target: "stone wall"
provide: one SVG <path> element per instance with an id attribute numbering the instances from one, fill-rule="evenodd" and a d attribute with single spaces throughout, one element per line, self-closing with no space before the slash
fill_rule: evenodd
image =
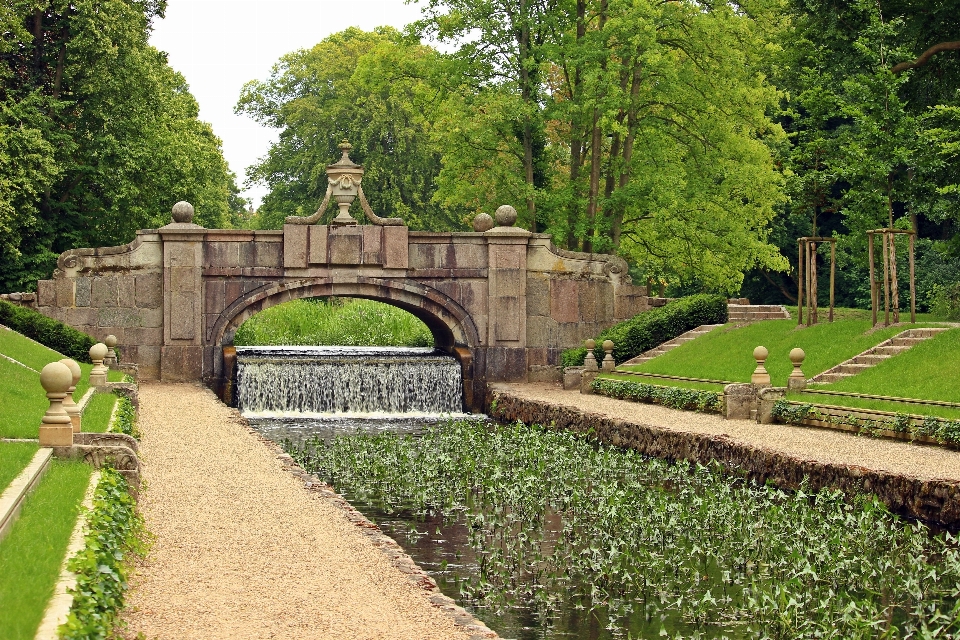
<path id="1" fill-rule="evenodd" d="M 892 512 L 929 523 L 954 529 L 960 528 L 960 483 L 943 480 L 928 480 L 850 465 L 830 464 L 807 460 L 738 442 L 725 435 L 712 435 L 668 430 L 517 397 L 501 390 L 489 392 L 486 402 L 489 415 L 503 421 L 521 421 L 528 424 L 550 425 L 584 434 L 589 433 L 603 443 L 635 449 L 647 455 L 666 460 L 684 460 L 706 464 L 716 460 L 733 473 L 742 474 L 761 483 L 769 481 L 780 487 L 795 489 L 806 479 L 810 488 L 815 491 L 826 488 L 839 489 L 851 497 L 863 492 L 875 494 Z"/>

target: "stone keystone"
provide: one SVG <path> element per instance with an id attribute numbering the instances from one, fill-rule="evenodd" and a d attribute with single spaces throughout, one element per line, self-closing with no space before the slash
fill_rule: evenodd
<path id="1" fill-rule="evenodd" d="M 39 443 L 41 447 L 72 446 L 73 440 L 73 429 L 70 417 L 64 408 L 63 401 L 71 385 L 73 378 L 70 368 L 61 362 L 53 362 L 46 365 L 42 370 L 40 376 L 40 382 L 46 393 L 46 397 L 50 400 L 50 406 L 42 418 L 39 430 Z"/>

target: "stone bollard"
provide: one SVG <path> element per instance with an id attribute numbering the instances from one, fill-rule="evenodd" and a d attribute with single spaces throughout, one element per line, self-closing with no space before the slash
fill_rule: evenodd
<path id="1" fill-rule="evenodd" d="M 71 446 L 73 442 L 73 428 L 70 417 L 64 408 L 63 401 L 70 387 L 73 377 L 69 367 L 61 362 L 54 362 L 46 365 L 42 370 L 40 376 L 40 382 L 46 392 L 46 396 L 50 401 L 50 406 L 42 418 L 39 430 L 39 443 L 41 447 Z"/>
<path id="2" fill-rule="evenodd" d="M 118 364 L 118 360 L 115 349 L 117 342 L 117 338 L 113 335 L 109 335 L 103 340 L 108 349 L 108 353 L 104 360 L 104 365 L 110 368 L 116 368 Z"/>
<path id="3" fill-rule="evenodd" d="M 602 369 L 605 371 L 615 371 L 615 362 L 612 353 L 615 344 L 610 340 L 605 340 L 603 343 L 603 347 L 605 354 L 602 364 Z"/>
<path id="4" fill-rule="evenodd" d="M 595 340 L 591 339 L 587 339 L 585 342 L 585 346 L 587 350 L 584 362 L 584 367 L 586 371 L 591 372 L 599 371 L 594 351 L 596 344 Z"/>
<path id="5" fill-rule="evenodd" d="M 58 361 L 67 366 L 72 375 L 72 379 L 71 384 L 68 389 L 67 394 L 63 400 L 63 405 L 65 410 L 71 419 L 73 433 L 81 432 L 81 412 L 73 397 L 77 385 L 81 378 L 82 373 L 80 367 L 73 359 L 66 358 Z"/>
<path id="6" fill-rule="evenodd" d="M 738 384 L 729 384 L 724 387 L 724 417 L 727 419 L 742 419 L 747 420 L 752 418 L 752 412 L 756 409 L 757 397 L 756 390 L 752 384 L 740 383 Z"/>
<path id="7" fill-rule="evenodd" d="M 806 388 L 806 380 L 801 368 L 802 363 L 805 358 L 805 352 L 800 348 L 794 348 L 789 352 L 789 357 L 794 367 L 788 379 L 787 386 L 788 390 L 799 390 Z"/>
<path id="8" fill-rule="evenodd" d="M 757 362 L 757 366 L 751 377 L 751 384 L 759 386 L 771 386 L 771 381 L 770 376 L 763 365 L 769 354 L 768 350 L 762 346 L 757 346 L 753 352 L 753 356 Z"/>
<path id="9" fill-rule="evenodd" d="M 102 363 L 108 352 L 108 347 L 103 343 L 97 343 L 90 348 L 89 354 L 94 366 L 91 371 L 89 380 L 91 388 L 106 385 L 107 381 L 108 368 Z"/>
<path id="10" fill-rule="evenodd" d="M 770 387 L 761 388 L 758 394 L 757 422 L 763 424 L 772 424 L 776 421 L 773 415 L 773 408 L 776 401 L 784 398 L 786 394 L 786 388 Z"/>

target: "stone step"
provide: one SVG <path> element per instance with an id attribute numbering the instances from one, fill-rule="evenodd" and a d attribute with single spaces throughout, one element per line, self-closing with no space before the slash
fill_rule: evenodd
<path id="1" fill-rule="evenodd" d="M 913 338 L 923 338 L 925 339 L 933 337 L 949 329 L 945 327 L 940 328 L 926 328 L 912 329 L 908 331 L 908 337 Z"/>
<path id="2" fill-rule="evenodd" d="M 728 317 L 729 321 L 758 320 L 787 319 L 787 317 L 781 312 L 749 312 L 745 313 L 741 312 L 731 312 Z"/>
<path id="3" fill-rule="evenodd" d="M 872 367 L 874 365 L 866 364 L 857 364 L 843 363 L 835 368 L 835 373 L 839 373 L 851 375 L 855 375 L 863 371 Z"/>
<path id="4" fill-rule="evenodd" d="M 838 382 L 844 379 L 851 377 L 850 374 L 840 373 L 824 373 L 819 375 L 815 377 L 816 382 L 821 383 L 833 383 Z"/>
<path id="5" fill-rule="evenodd" d="M 867 354 L 863 355 L 860 355 L 853 358 L 849 361 L 852 364 L 874 366 L 887 359 L 889 359 L 890 355 L 880 354 Z"/>
<path id="6" fill-rule="evenodd" d="M 911 347 L 926 340 L 926 338 L 900 337 L 896 337 L 891 339 L 888 343 L 889 346 L 906 347 Z"/>
<path id="7" fill-rule="evenodd" d="M 878 346 L 868 351 L 868 355 L 878 355 L 893 356 L 903 352 L 910 348 L 906 346 L 894 346 L 887 345 L 883 346 Z"/>

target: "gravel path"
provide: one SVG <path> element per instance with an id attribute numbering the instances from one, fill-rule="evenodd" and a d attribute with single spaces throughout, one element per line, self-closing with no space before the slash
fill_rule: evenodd
<path id="1" fill-rule="evenodd" d="M 368 541 L 340 510 L 304 488 L 302 483 L 283 470 L 275 455 L 252 435 L 233 411 L 221 404 L 209 390 L 195 385 L 144 383 L 140 387 L 143 474 L 148 487 L 140 502 L 148 530 L 156 537 L 147 560 L 135 571 L 124 617 L 129 638 L 141 633 L 148 639 L 258 639 L 271 638 L 456 640 L 468 637 Z"/>
<path id="2" fill-rule="evenodd" d="M 727 420 L 718 415 L 676 410 L 656 405 L 630 402 L 597 395 L 582 395 L 576 390 L 564 390 L 557 385 L 546 383 L 512 384 L 499 383 L 491 386 L 522 398 L 571 407 L 587 413 L 598 413 L 627 421 L 669 430 L 718 435 L 723 434 L 743 443 L 785 453 L 806 460 L 813 460 L 826 463 L 858 465 L 869 469 L 886 471 L 924 479 L 960 480 L 960 452 L 939 447 L 886 440 L 825 429 L 776 424 L 764 425 L 745 420 Z"/>

